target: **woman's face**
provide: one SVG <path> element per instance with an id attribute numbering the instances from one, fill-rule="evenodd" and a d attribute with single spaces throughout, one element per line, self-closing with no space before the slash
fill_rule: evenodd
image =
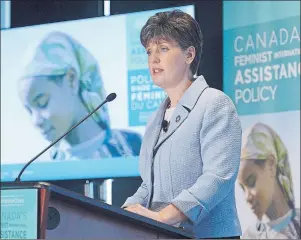
<path id="1" fill-rule="evenodd" d="M 150 42 L 146 49 L 148 56 L 148 64 L 152 79 L 156 85 L 164 89 L 171 88 L 176 86 L 184 79 L 189 75 L 190 71 L 189 66 L 193 59 L 192 60 L 188 58 L 186 52 L 182 50 L 178 44 L 174 41 L 169 41 L 161 40 L 157 42 Z"/>
<path id="2" fill-rule="evenodd" d="M 59 137 L 73 125 L 75 120 L 76 104 L 77 91 L 71 86 L 70 81 L 63 80 L 58 84 L 44 77 L 40 77 L 38 78 L 28 78 L 20 81 L 19 90 L 19 95 L 24 106 L 28 111 L 31 117 L 33 123 L 40 131 L 43 136 L 48 140 L 53 141 Z"/>
<path id="3" fill-rule="evenodd" d="M 266 213 L 271 203 L 273 195 L 275 180 L 275 167 L 273 164 L 272 160 L 257 160 L 260 161 L 264 161 L 262 166 L 256 164 L 254 160 L 245 160 L 241 161 L 240 168 L 238 176 L 238 181 L 245 193 L 246 201 L 250 204 L 250 208 L 259 219 Z"/>

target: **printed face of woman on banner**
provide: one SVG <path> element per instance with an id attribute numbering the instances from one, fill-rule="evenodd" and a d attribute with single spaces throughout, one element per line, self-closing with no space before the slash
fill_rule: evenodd
<path id="1" fill-rule="evenodd" d="M 76 41 L 66 34 L 58 32 L 52 32 L 43 39 L 34 50 L 26 66 L 23 74 L 19 82 L 19 93 L 21 101 L 30 114 L 33 122 L 47 140 L 52 141 L 59 137 L 73 125 L 79 121 L 91 111 L 92 111 L 104 100 L 105 96 L 103 84 L 99 72 L 97 63 L 94 57 L 82 46 Z M 109 129 L 109 119 L 106 105 L 102 107 L 84 124 L 91 123 L 89 127 L 97 132 Z M 76 140 L 70 138 L 76 137 L 77 128 L 65 138 L 76 144 Z"/>
<path id="2" fill-rule="evenodd" d="M 22 79 L 19 84 L 19 92 L 20 98 L 24 106 L 28 111 L 35 127 L 39 129 L 44 138 L 50 141 L 53 141 L 63 134 L 66 130 L 70 129 L 73 124 L 75 124 L 79 117 L 80 105 L 80 100 L 78 94 L 78 85 L 79 87 L 78 79 L 74 70 L 70 69 L 66 74 L 57 76 L 34 77 L 30 78 Z"/>
<path id="3" fill-rule="evenodd" d="M 52 142 L 60 137 L 73 126 L 78 123 L 94 110 L 105 100 L 106 96 L 104 89 L 104 85 L 101 77 L 97 60 L 86 48 L 70 36 L 64 33 L 58 32 L 51 32 L 30 52 L 29 61 L 26 61 L 26 65 L 19 82 L 19 94 L 22 104 L 28 111 L 35 127 L 40 131 L 44 138 Z M 96 159 L 112 157 L 129 156 L 135 156 L 139 154 L 141 143 L 141 136 L 134 132 L 123 130 L 111 129 L 110 124 L 107 104 L 101 107 L 92 115 L 66 135 L 61 143 L 56 144 L 52 149 L 50 153 L 52 159 L 56 160 L 75 159 Z"/>
<path id="4" fill-rule="evenodd" d="M 238 181 L 245 193 L 246 201 L 249 203 L 252 210 L 260 221 L 264 215 L 267 215 L 270 219 L 280 217 L 285 214 L 288 209 L 294 207 L 294 199 L 292 179 L 287 150 L 280 138 L 269 126 L 261 123 L 257 123 L 245 131 L 243 135 L 241 162 L 238 177 Z M 275 215 L 280 214 L 280 216 Z"/>
<path id="5" fill-rule="evenodd" d="M 238 176 L 238 180 L 245 194 L 245 198 L 254 214 L 256 215 L 258 219 L 261 219 L 263 215 L 267 212 L 268 207 L 271 205 L 273 193 L 274 189 L 277 184 L 275 176 L 276 168 L 272 160 L 259 160 L 253 159 L 248 161 L 243 161 L 240 166 L 240 171 Z"/>

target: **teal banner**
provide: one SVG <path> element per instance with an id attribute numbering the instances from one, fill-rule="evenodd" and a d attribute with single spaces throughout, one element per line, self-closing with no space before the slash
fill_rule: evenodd
<path id="1" fill-rule="evenodd" d="M 13 190 L 1 190 L 1 239 L 37 239 L 38 226 L 37 223 L 38 215 L 37 211 L 38 207 L 38 200 L 37 189 L 15 189 Z"/>
<path id="2" fill-rule="evenodd" d="M 235 105 L 240 118 L 242 130 L 242 143 L 240 167 L 235 187 L 236 206 L 242 231 L 241 239 L 300 239 L 300 209 L 296 208 L 300 205 L 300 1 L 223 1 L 223 91 L 230 96 Z"/>
<path id="3" fill-rule="evenodd" d="M 300 110 L 300 16 L 295 16 L 284 19 L 277 20 L 230 29 L 224 31 L 224 41 L 225 45 L 224 52 L 224 90 L 233 100 L 240 115 L 245 115 Z M 286 97 L 289 93 L 289 98 Z"/>

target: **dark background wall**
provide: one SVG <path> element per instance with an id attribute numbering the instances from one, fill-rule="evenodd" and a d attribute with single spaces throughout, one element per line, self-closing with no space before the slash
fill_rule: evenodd
<path id="1" fill-rule="evenodd" d="M 75 1 L 61 0 L 16 0 L 11 2 L 11 27 L 19 27 L 26 26 L 49 23 L 64 21 L 73 20 L 103 16 L 103 1 L 89 0 L 79 0 Z"/>
<path id="2" fill-rule="evenodd" d="M 110 11 L 111 15 L 129 13 L 133 12 L 163 8 L 180 6 L 194 4 L 196 10 L 195 15 L 204 35 L 204 43 L 203 58 L 200 66 L 199 73 L 204 75 L 210 86 L 222 90 L 222 72 L 223 74 L 222 62 L 222 0 L 206 1 L 197 0 L 167 1 L 147 1 L 143 0 L 137 1 L 116 1 L 114 0 L 110 2 Z M 57 1 L 43 0 L 19 0 L 11 1 L 11 27 L 19 27 L 49 23 L 89 18 L 104 16 L 103 1 L 87 0 L 68 1 L 66 0 Z M 141 183 L 141 178 L 135 178 L 129 179 L 123 178 L 113 180 L 113 205 L 120 206 L 128 196 L 133 194 Z M 74 180 L 72 181 L 54 181 L 55 184 L 72 190 L 80 193 L 84 192 L 83 184 L 87 181 L 83 180 Z M 97 187 L 103 181 L 99 180 L 96 184 L 95 192 L 97 193 Z"/>

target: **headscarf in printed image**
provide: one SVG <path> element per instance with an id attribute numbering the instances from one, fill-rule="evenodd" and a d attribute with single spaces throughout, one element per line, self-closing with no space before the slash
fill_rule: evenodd
<path id="1" fill-rule="evenodd" d="M 98 64 L 95 58 L 80 44 L 77 41 L 66 34 L 61 32 L 53 32 L 49 34 L 40 42 L 33 55 L 29 60 L 29 62 L 26 66 L 22 78 L 36 77 L 41 76 L 47 76 L 52 77 L 66 74 L 69 68 L 73 68 L 76 72 L 80 83 L 79 94 L 83 103 L 89 112 L 93 111 L 106 97 L 102 79 L 100 75 Z M 96 113 L 92 115 L 93 119 L 103 128 L 109 128 L 109 118 L 107 106 L 105 105 L 96 112 Z"/>
<path id="2" fill-rule="evenodd" d="M 251 160 L 249 159 L 264 160 L 270 158 L 276 161 L 277 171 L 277 177 L 287 201 L 290 206 L 294 205 L 294 199 L 292 178 L 287 149 L 275 131 L 268 126 L 262 123 L 256 123 L 244 132 L 243 136 L 242 145 L 241 160 Z"/>

